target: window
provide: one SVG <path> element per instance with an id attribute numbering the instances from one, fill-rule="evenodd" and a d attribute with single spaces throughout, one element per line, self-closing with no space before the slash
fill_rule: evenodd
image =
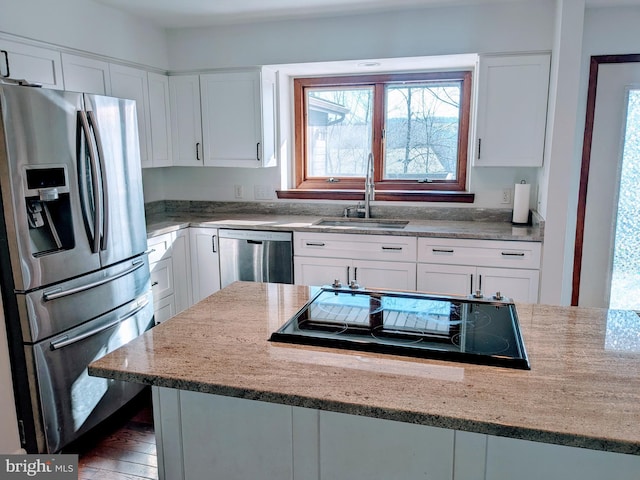
<path id="1" fill-rule="evenodd" d="M 336 198 L 353 199 L 362 194 L 368 170 L 373 173 L 377 200 L 415 200 L 432 192 L 448 193 L 465 191 L 466 179 L 471 81 L 471 73 L 466 71 L 411 74 L 398 74 L 320 78 L 299 78 L 294 80 L 296 147 L 296 182 L 298 191 L 308 191 L 306 198 Z"/>

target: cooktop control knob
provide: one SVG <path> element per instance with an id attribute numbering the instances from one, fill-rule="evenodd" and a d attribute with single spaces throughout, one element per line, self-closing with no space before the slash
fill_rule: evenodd
<path id="1" fill-rule="evenodd" d="M 477 298 L 479 299 L 483 298 L 482 292 L 480 290 L 476 290 L 474 294 L 473 293 L 473 298 Z"/>
<path id="2" fill-rule="evenodd" d="M 339 279 L 335 279 L 332 285 L 333 288 L 341 288 L 342 286 L 341 281 L 340 283 Z"/>
<path id="3" fill-rule="evenodd" d="M 497 291 L 493 297 L 496 300 L 502 300 L 503 298 L 503 296 L 502 296 L 500 291 Z"/>
<path id="4" fill-rule="evenodd" d="M 359 289 L 360 287 L 355 280 L 351 280 L 349 286 L 350 289 Z"/>

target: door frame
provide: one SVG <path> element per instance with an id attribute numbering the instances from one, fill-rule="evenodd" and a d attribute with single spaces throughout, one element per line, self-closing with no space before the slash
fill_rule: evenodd
<path id="1" fill-rule="evenodd" d="M 574 256 L 571 306 L 578 306 L 581 275 L 587 195 L 595 112 L 599 65 L 604 64 L 633 63 L 640 63 L 640 54 L 623 54 L 619 55 L 603 55 L 591 57 L 584 133 L 578 199 Z"/>

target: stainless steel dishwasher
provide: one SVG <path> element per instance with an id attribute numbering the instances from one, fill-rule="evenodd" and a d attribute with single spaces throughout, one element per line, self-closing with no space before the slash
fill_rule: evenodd
<path id="1" fill-rule="evenodd" d="M 219 229 L 219 248 L 221 287 L 226 286 L 237 280 L 262 282 L 285 283 L 289 284 L 293 283 L 292 232 L 287 232 Z"/>

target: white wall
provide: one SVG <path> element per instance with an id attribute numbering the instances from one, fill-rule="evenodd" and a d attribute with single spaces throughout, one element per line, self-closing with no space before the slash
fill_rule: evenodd
<path id="1" fill-rule="evenodd" d="M 0 10 L 0 31 L 69 48 L 77 49 L 166 70 L 168 66 L 167 39 L 164 30 L 113 9 L 89 0 L 3 0 Z"/>
<path id="2" fill-rule="evenodd" d="M 388 13 L 305 20 L 256 23 L 241 25 L 168 30 L 171 71 L 195 71 L 219 68 L 236 68 L 260 65 L 277 65 L 297 63 L 473 53 L 551 51 L 553 44 L 554 0 L 543 0 L 525 4 L 472 6 L 407 10 Z M 175 168 L 144 172 L 146 201 L 160 199 L 157 193 L 162 190 L 166 199 L 233 200 L 233 184 L 241 185 L 245 193 L 243 200 L 254 200 L 253 193 L 255 185 L 280 185 L 280 171 L 273 169 L 251 171 L 225 168 L 188 169 Z M 468 184 L 477 197 L 473 207 L 492 208 L 508 208 L 512 206 L 500 203 L 503 188 L 512 188 L 523 179 L 533 184 L 532 192 L 537 192 L 538 169 L 470 168 Z M 156 186 L 152 191 L 147 185 Z"/>
<path id="3" fill-rule="evenodd" d="M 290 21 L 256 23 L 245 25 L 169 30 L 169 50 L 171 70 L 184 70 L 356 59 L 491 52 L 551 50 L 553 35 L 554 0 L 537 0 L 528 4 L 501 4 L 397 11 L 388 13 Z"/>

